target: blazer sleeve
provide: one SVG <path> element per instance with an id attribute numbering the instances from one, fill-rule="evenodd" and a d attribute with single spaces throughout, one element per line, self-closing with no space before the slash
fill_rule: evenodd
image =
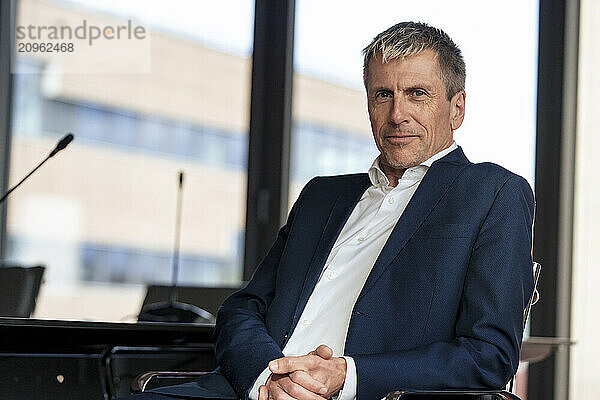
<path id="1" fill-rule="evenodd" d="M 455 327 L 455 338 L 448 342 L 436 342 L 410 350 L 353 356 L 358 374 L 357 399 L 379 399 L 392 390 L 411 389 L 501 388 L 508 382 L 518 366 L 523 327 L 523 310 L 533 290 L 531 247 L 532 243 L 532 226 L 534 214 L 534 197 L 528 183 L 522 177 L 510 176 L 499 189 L 475 239 L 465 279 L 459 312 Z M 403 334 L 400 326 L 398 331 L 389 334 Z"/>
<path id="2" fill-rule="evenodd" d="M 306 192 L 314 181 L 314 178 L 305 186 L 291 210 L 286 223 L 279 231 L 275 242 L 254 273 L 246 287 L 230 296 L 219 309 L 213 338 L 216 357 L 222 372 L 241 398 L 246 398 L 249 390 L 256 379 L 267 366 L 269 361 L 284 357 L 281 347 L 270 335 L 265 324 L 265 316 L 268 308 L 275 295 L 275 284 L 280 260 L 286 246 L 288 235 L 298 209 Z"/>

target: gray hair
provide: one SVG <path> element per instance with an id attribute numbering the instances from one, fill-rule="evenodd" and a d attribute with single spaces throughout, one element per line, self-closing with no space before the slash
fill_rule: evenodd
<path id="1" fill-rule="evenodd" d="M 369 63 L 376 55 L 381 54 L 382 63 L 398 58 L 404 58 L 416 55 L 427 49 L 435 50 L 441 78 L 445 86 L 448 101 L 457 93 L 465 88 L 466 68 L 461 51 L 448 35 L 442 30 L 421 22 L 401 22 L 378 34 L 364 50 L 363 79 L 366 88 L 367 84 Z"/>

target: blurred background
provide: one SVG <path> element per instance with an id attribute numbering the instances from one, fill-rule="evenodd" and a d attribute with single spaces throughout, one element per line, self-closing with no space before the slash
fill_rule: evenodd
<path id="1" fill-rule="evenodd" d="M 244 267 L 254 26 L 254 1 L 155 0 L 16 0 L 17 26 L 77 26 L 84 19 L 100 25 L 121 24 L 131 20 L 147 28 L 142 72 L 127 69 L 137 61 L 124 51 L 119 55 L 97 51 L 59 59 L 44 53 L 17 53 L 12 62 L 10 145 L 6 165 L 9 187 L 20 180 L 67 131 L 76 134 L 73 144 L 12 194 L 6 208 L 4 258 L 7 263 L 47 266 L 34 317 L 102 321 L 126 321 L 138 313 L 148 284 L 170 283 L 177 194 L 177 171 L 185 170 L 181 243 L 180 284 L 191 286 L 238 286 L 253 266 Z M 538 193 L 555 192 L 569 207 L 555 220 L 557 236 L 568 251 L 558 254 L 557 266 L 541 273 L 558 293 L 554 305 L 544 316 L 553 315 L 554 335 L 573 338 L 577 345 L 563 351 L 549 367 L 553 372 L 555 398 L 595 399 L 600 373 L 593 367 L 600 356 L 598 310 L 600 211 L 599 161 L 592 152 L 600 146 L 598 134 L 600 79 L 595 72 L 600 64 L 600 1 L 555 2 L 564 21 L 564 50 L 575 61 L 575 70 L 559 56 L 549 66 L 568 76 L 556 92 L 568 114 L 563 120 L 553 166 L 536 159 L 536 145 L 547 132 L 540 130 L 540 114 L 557 112 L 554 108 L 540 109 L 541 54 L 540 13 L 554 13 L 552 2 L 531 0 L 386 1 L 296 0 L 293 42 L 293 79 L 289 170 L 284 199 L 289 210 L 303 185 L 313 176 L 366 171 L 378 154 L 371 136 L 362 81 L 362 49 L 379 32 L 402 20 L 424 21 L 445 30 L 462 49 L 467 67 L 467 119 L 454 136 L 472 162 L 493 161 L 526 178 Z M 541 171 L 556 167 L 555 182 L 535 182 Z M 526 396 L 526 378 L 521 389 Z"/>
<path id="2" fill-rule="evenodd" d="M 35 315 L 40 317 L 120 320 L 125 306 L 136 312 L 143 292 L 137 289 L 147 282 L 170 282 L 178 169 L 186 170 L 182 233 L 181 283 L 211 285 L 239 282 L 242 278 L 254 4 L 250 1 L 70 1 L 22 0 L 18 3 L 18 25 L 78 25 L 83 18 L 103 24 L 132 18 L 150 27 L 150 73 L 71 73 L 68 65 L 54 63 L 43 53 L 17 53 L 15 66 L 10 182 L 17 182 L 66 131 L 74 132 L 76 139 L 69 151 L 61 154 L 12 195 L 8 209 L 8 259 L 28 263 L 47 263 L 46 279 Z M 464 3 L 475 8 L 471 22 L 465 22 L 460 8 L 440 2 L 425 2 L 418 6 L 390 1 L 373 3 L 297 1 L 289 201 L 291 205 L 305 182 L 317 175 L 366 171 L 378 153 L 371 135 L 362 80 L 362 49 L 377 33 L 400 20 L 425 20 L 446 30 L 462 48 L 468 68 L 467 119 L 455 137 L 472 161 L 492 160 L 527 178 L 533 187 L 534 165 L 537 53 L 537 2 L 514 1 L 512 6 L 477 6 L 478 2 Z M 107 63 L 121 61 L 92 54 Z M 515 8 L 519 17 L 506 25 Z M 106 308 L 107 300 L 119 306 Z"/>

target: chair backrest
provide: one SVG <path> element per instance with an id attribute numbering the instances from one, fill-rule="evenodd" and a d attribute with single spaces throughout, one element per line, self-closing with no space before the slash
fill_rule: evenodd
<path id="1" fill-rule="evenodd" d="M 526 326 L 528 318 L 532 305 L 538 301 L 540 296 L 537 287 L 541 271 L 542 265 L 536 262 L 533 262 L 533 274 L 534 284 L 533 291 L 525 307 L 523 314 L 523 331 L 525 331 Z M 516 373 L 511 379 L 509 383 L 509 392 L 512 392 L 514 384 Z"/>
<path id="2" fill-rule="evenodd" d="M 28 267 L 12 266 L 0 266 L 0 316 L 5 317 L 16 317 L 29 318 L 35 309 L 37 297 L 39 292 L 45 267 L 41 266 Z"/>
<path id="3" fill-rule="evenodd" d="M 240 289 L 240 286 L 222 287 L 205 287 L 179 286 L 176 288 L 177 296 L 177 300 L 183 302 L 197 306 L 216 316 L 218 309 L 229 296 Z M 150 304 L 168 300 L 172 289 L 170 285 L 148 285 L 147 292 L 142 307 Z"/>
<path id="4" fill-rule="evenodd" d="M 532 305 L 536 303 L 539 299 L 539 293 L 537 289 L 540 273 L 541 275 L 541 264 L 534 261 L 533 266 L 534 290 L 524 310 L 523 326 L 523 330 L 525 329 L 527 321 Z"/>

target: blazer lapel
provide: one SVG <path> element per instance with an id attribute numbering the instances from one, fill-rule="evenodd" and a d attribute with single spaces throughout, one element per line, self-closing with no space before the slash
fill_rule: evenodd
<path id="1" fill-rule="evenodd" d="M 359 301 L 371 288 L 397 255 L 404 247 L 415 232 L 421 225 L 464 168 L 470 163 L 460 147 L 432 164 L 397 223 L 383 248 L 372 269 L 358 298 Z"/>
<path id="2" fill-rule="evenodd" d="M 357 183 L 350 187 L 350 190 L 344 190 L 337 196 L 312 257 L 309 267 L 306 274 L 299 299 L 297 303 L 292 324 L 292 330 L 296 324 L 317 282 L 329 254 L 338 236 L 353 210 L 365 191 L 371 183 L 367 174 L 362 174 Z"/>

